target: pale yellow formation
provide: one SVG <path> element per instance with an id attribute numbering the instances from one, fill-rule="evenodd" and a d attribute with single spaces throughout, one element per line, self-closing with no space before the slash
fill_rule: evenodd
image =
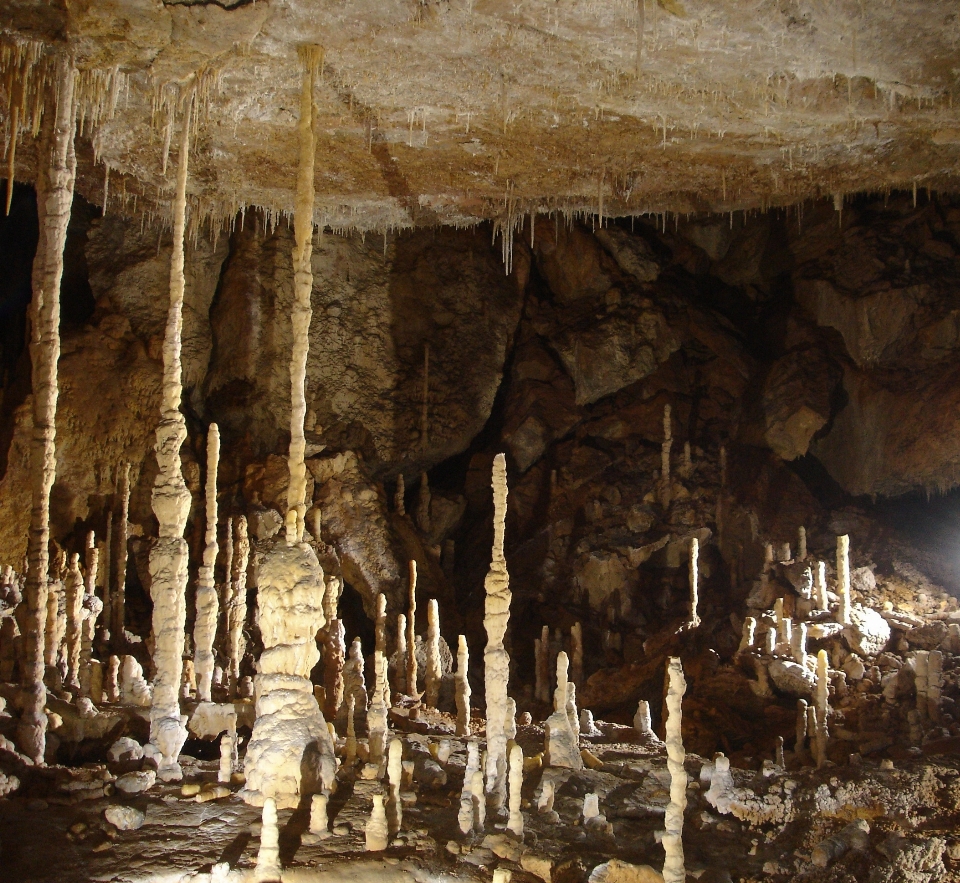
<path id="1" fill-rule="evenodd" d="M 686 688 L 686 683 L 680 659 L 672 656 L 667 664 L 668 686 L 666 700 L 667 712 L 665 724 L 665 735 L 668 768 L 671 780 L 670 789 L 670 800 L 665 813 L 665 828 L 662 840 L 665 856 L 663 871 L 664 883 L 686 883 L 686 876 L 682 838 L 683 821 L 686 804 L 687 775 L 684 768 L 685 754 L 681 733 L 682 701 Z"/>
<path id="2" fill-rule="evenodd" d="M 470 720 L 470 711 L 471 689 L 468 676 L 469 662 L 469 649 L 465 635 L 459 635 L 458 643 L 457 669 L 455 679 L 455 697 L 457 713 L 456 736 L 469 736 L 471 731 Z"/>
<path id="3" fill-rule="evenodd" d="M 699 591 L 699 540 L 695 536 L 690 540 L 689 559 L 689 576 L 690 604 L 691 612 L 688 627 L 693 628 L 700 626 L 700 618 L 698 613 Z"/>
<path id="4" fill-rule="evenodd" d="M 838 622 L 846 625 L 850 623 L 850 578 L 849 555 L 849 535 L 837 536 L 837 591 L 839 598 Z"/>
<path id="5" fill-rule="evenodd" d="M 110 611 L 111 629 L 115 642 L 122 642 L 125 622 L 125 590 L 127 563 L 127 546 L 129 538 L 130 473 L 130 463 L 125 463 L 121 472 L 121 483 L 120 488 L 121 510 L 118 524 L 117 555 L 117 567 L 115 589 L 112 596 L 112 606 Z"/>
<path id="6" fill-rule="evenodd" d="M 83 599 L 84 591 L 83 578 L 79 566 L 79 555 L 75 553 L 70 556 L 68 569 L 64 582 L 64 587 L 66 606 L 66 628 L 65 632 L 67 672 L 65 682 L 68 687 L 79 688 L 81 641 L 81 630 L 83 614 Z"/>
<path id="7" fill-rule="evenodd" d="M 418 675 L 418 665 L 416 657 L 416 643 L 415 620 L 416 609 L 417 565 L 415 560 L 409 560 L 409 604 L 407 644 L 406 675 L 407 694 L 414 697 L 418 695 L 417 685 Z"/>
<path id="8" fill-rule="evenodd" d="M 159 538 L 150 553 L 149 564 L 153 610 L 154 667 L 153 698 L 150 715 L 150 740 L 161 753 L 158 777 L 170 781 L 181 779 L 182 773 L 177 758 L 187 735 L 179 705 L 186 606 L 186 590 L 189 549 L 183 535 L 191 504 L 191 495 L 185 484 L 181 466 L 180 449 L 187 436 L 186 424 L 180 409 L 182 390 L 181 347 L 185 282 L 184 271 L 184 240 L 191 118 L 194 111 L 195 83 L 193 78 L 185 96 L 172 223 L 173 229 L 168 310 L 163 347 L 163 372 L 161 417 L 157 430 L 156 454 L 159 469 L 154 484 L 151 503 L 159 524 Z"/>
<path id="9" fill-rule="evenodd" d="M 431 598 L 428 602 L 428 625 L 426 646 L 425 693 L 424 699 L 427 705 L 436 708 L 438 703 L 442 675 L 440 649 L 440 635 L 438 601 Z"/>
<path id="10" fill-rule="evenodd" d="M 520 746 L 514 743 L 511 747 L 509 757 L 509 815 L 507 823 L 507 829 L 516 836 L 523 837 L 524 822 L 521 810 L 521 794 L 523 779 L 523 752 Z"/>
<path id="11" fill-rule="evenodd" d="M 57 368 L 60 352 L 60 284 L 63 272 L 63 254 L 72 203 L 76 168 L 74 137 L 76 126 L 75 84 L 77 75 L 71 58 L 65 55 L 58 61 L 54 86 L 56 111 L 44 113 L 40 168 L 37 178 L 37 201 L 40 235 L 33 267 L 30 352 L 32 371 L 33 437 L 31 443 L 31 507 L 27 574 L 24 592 L 25 615 L 23 621 L 21 673 L 22 687 L 22 712 L 18 730 L 19 749 L 37 764 L 44 762 L 47 722 L 44 677 L 44 632 L 46 613 L 49 548 L 50 495 L 56 472 L 55 445 L 58 390 Z"/>
<path id="12" fill-rule="evenodd" d="M 247 587 L 247 570 L 249 561 L 250 547 L 247 530 L 247 519 L 240 515 L 235 522 L 235 549 L 233 559 L 233 569 L 231 581 L 232 589 L 230 600 L 226 611 L 229 666 L 229 683 L 231 691 L 235 693 L 240 675 L 240 668 L 244 647 L 243 627 L 246 619 L 247 605 L 246 595 Z"/>
<path id="13" fill-rule="evenodd" d="M 507 692 L 509 676 L 509 656 L 503 644 L 509 619 L 511 595 L 504 553 L 504 537 L 507 496 L 508 492 L 505 457 L 502 453 L 495 456 L 492 472 L 492 483 L 494 503 L 494 535 L 491 564 L 485 580 L 485 606 L 484 625 L 487 635 L 487 642 L 484 653 L 487 736 L 487 756 L 485 774 L 485 789 L 488 805 L 498 809 L 503 806 L 506 796 L 507 742 L 505 733 L 507 710 Z"/>
<path id="14" fill-rule="evenodd" d="M 291 388 L 290 446 L 288 460 L 290 475 L 287 502 L 288 511 L 296 511 L 296 521 L 287 527 L 287 542 L 291 544 L 302 540 L 305 525 L 306 503 L 306 480 L 304 423 L 307 409 L 305 391 L 306 364 L 309 345 L 309 332 L 312 315 L 311 300 L 313 277 L 311 262 L 314 226 L 313 217 L 315 193 L 314 187 L 315 139 L 313 128 L 313 91 L 318 68 L 322 62 L 322 50 L 317 46 L 300 47 L 300 57 L 303 69 L 298 130 L 300 148 L 295 200 L 294 221 L 295 246 L 293 253 L 294 285 L 294 301 L 292 313 L 293 345 L 290 366 Z"/>
<path id="15" fill-rule="evenodd" d="M 817 768 L 821 767 L 826 762 L 828 739 L 828 714 L 829 710 L 828 699 L 829 680 L 828 657 L 826 650 L 821 649 L 817 655 L 815 703 L 816 725 L 814 736 L 815 757 Z"/>

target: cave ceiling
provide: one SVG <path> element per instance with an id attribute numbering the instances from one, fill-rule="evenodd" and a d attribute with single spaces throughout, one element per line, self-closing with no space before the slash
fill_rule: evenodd
<path id="1" fill-rule="evenodd" d="M 955 0 L 890 2 L 783 0 L 418 0 L 222 0 L 208 3 L 149 0 L 6 0 L 0 7 L 0 38 L 5 142 L 10 128 L 10 94 L 22 87 L 24 98 L 16 166 L 18 181 L 35 177 L 35 147 L 29 116 L 46 61 L 65 46 L 74 54 L 81 73 L 79 192 L 102 205 L 107 186 L 113 211 L 167 219 L 175 172 L 175 152 L 185 89 L 195 78 L 201 87 L 189 192 L 194 220 L 226 221 L 243 208 L 258 207 L 275 217 L 293 210 L 301 72 L 297 46 L 318 43 L 324 52 L 317 88 L 316 222 L 332 228 L 366 230 L 497 220 L 511 231 L 531 212 L 624 214 L 741 210 L 796 203 L 808 198 L 893 189 L 956 190 L 960 139 L 960 8 Z"/>

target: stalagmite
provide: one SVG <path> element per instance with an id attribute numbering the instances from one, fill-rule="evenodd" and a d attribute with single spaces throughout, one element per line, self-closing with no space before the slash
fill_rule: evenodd
<path id="1" fill-rule="evenodd" d="M 279 834 L 276 803 L 270 798 L 266 798 L 263 805 L 261 825 L 260 842 L 254 876 L 255 883 L 275 883 L 281 879 L 281 870 L 279 856 Z"/>
<path id="2" fill-rule="evenodd" d="M 375 605 L 375 650 L 385 654 L 386 652 L 386 596 L 382 593 L 377 593 Z"/>
<path id="3" fill-rule="evenodd" d="M 426 646 L 425 687 L 425 693 L 424 700 L 429 707 L 437 707 L 441 683 L 442 671 L 439 640 L 440 642 L 440 635 L 438 601 L 431 598 L 428 602 L 428 626 Z"/>
<path id="4" fill-rule="evenodd" d="M 801 561 L 806 560 L 808 554 L 807 549 L 807 534 L 804 526 L 800 526 L 798 529 L 798 548 L 796 560 Z"/>
<path id="5" fill-rule="evenodd" d="M 163 375 L 161 413 L 155 448 L 158 466 L 151 503 L 159 524 L 159 536 L 148 557 L 151 583 L 154 679 L 150 723 L 150 741 L 161 753 L 158 777 L 166 781 L 180 780 L 182 773 L 177 758 L 187 735 L 179 704 L 186 611 L 186 590 L 189 549 L 183 535 L 191 504 L 191 495 L 185 484 L 181 467 L 180 448 L 187 436 L 186 423 L 180 409 L 182 392 L 181 348 L 183 300 L 185 287 L 184 266 L 184 240 L 187 181 L 191 119 L 195 109 L 195 79 L 190 84 L 185 100 L 175 194 L 173 201 L 173 232 L 169 292 L 169 306 L 163 344 Z"/>
<path id="6" fill-rule="evenodd" d="M 797 704 L 796 733 L 796 737 L 794 747 L 794 753 L 797 759 L 802 762 L 806 756 L 807 720 L 807 715 L 808 703 L 803 699 L 798 699 Z"/>
<path id="7" fill-rule="evenodd" d="M 550 651 L 549 626 L 543 625 L 541 633 L 541 637 L 535 640 L 535 697 L 537 701 L 546 703 L 550 701 L 549 655 Z"/>
<path id="8" fill-rule="evenodd" d="M 408 621 L 406 673 L 407 694 L 412 697 L 418 697 L 417 685 L 418 679 L 418 665 L 416 655 L 416 644 L 415 617 L 417 605 L 416 601 L 417 569 L 416 561 L 411 559 L 409 563 L 409 606 Z"/>
<path id="9" fill-rule="evenodd" d="M 24 607 L 21 668 L 22 710 L 18 731 L 19 749 L 35 763 L 44 763 L 47 721 L 44 676 L 44 631 L 46 615 L 50 521 L 50 495 L 56 472 L 55 446 L 58 387 L 57 366 L 60 353 L 60 286 L 64 263 L 64 248 L 72 204 L 76 166 L 74 139 L 76 124 L 75 84 L 77 77 L 72 58 L 66 55 L 57 60 L 55 114 L 48 110 L 43 119 L 43 138 L 38 160 L 37 199 L 40 235 L 33 267 L 32 283 L 30 356 L 32 375 L 32 437 L 30 451 L 31 505 L 26 584 L 23 601 Z"/>
<path id="10" fill-rule="evenodd" d="M 510 749 L 509 760 L 509 799 L 508 803 L 509 813 L 507 828 L 510 832 L 519 837 L 523 837 L 524 822 L 521 810 L 521 794 L 523 779 L 523 752 L 520 746 L 514 743 Z"/>
<path id="11" fill-rule="evenodd" d="M 546 738 L 545 743 L 545 758 L 547 765 L 579 770 L 583 765 L 578 742 L 579 720 L 574 711 L 576 731 L 570 717 L 568 681 L 568 659 L 566 653 L 562 651 L 558 654 L 556 672 L 557 684 L 554 694 L 554 711 L 545 723 Z"/>
<path id="12" fill-rule="evenodd" d="M 509 656 L 503 644 L 509 618 L 511 597 L 508 574 L 503 550 L 507 494 L 507 486 L 505 458 L 502 453 L 495 456 L 492 473 L 492 482 L 494 501 L 494 536 L 491 564 L 485 580 L 485 604 L 484 625 L 487 635 L 487 642 L 484 653 L 487 748 L 485 787 L 488 802 L 494 810 L 502 809 L 506 795 L 506 739 L 504 731 L 506 722 L 509 669 Z"/>
<path id="13" fill-rule="evenodd" d="M 220 746 L 220 760 L 218 772 L 218 782 L 225 784 L 229 784 L 233 773 L 233 740 L 229 734 L 225 734 L 221 737 Z"/>
<path id="14" fill-rule="evenodd" d="M 63 645 L 67 629 L 67 609 L 64 586 L 58 579 L 48 582 L 46 602 L 44 636 L 44 658 L 45 666 L 49 668 L 60 667 Z"/>
<path id="15" fill-rule="evenodd" d="M 217 476 L 220 448 L 220 437 L 217 425 L 213 422 L 208 429 L 207 445 L 206 506 L 206 526 L 203 556 L 196 587 L 196 613 L 194 629 L 195 658 L 194 662 L 197 680 L 198 701 L 210 701 L 214 663 L 214 642 L 216 634 L 218 617 L 218 596 L 215 584 L 214 569 L 218 553 L 217 530 Z"/>
<path id="16" fill-rule="evenodd" d="M 407 642 L 407 635 L 406 614 L 402 613 L 397 616 L 397 630 L 396 667 L 394 675 L 394 682 L 395 688 L 398 693 L 404 693 L 407 687 L 406 680 Z"/>
<path id="17" fill-rule="evenodd" d="M 96 705 L 102 700 L 103 675 L 98 661 L 93 660 L 93 648 L 97 622 L 104 608 L 104 604 L 96 594 L 96 578 L 99 561 L 99 550 L 96 546 L 94 532 L 90 531 L 87 535 L 86 552 L 86 569 L 85 588 L 82 601 L 82 616 L 80 626 L 80 648 L 79 667 L 80 697 L 91 698 Z"/>
<path id="18" fill-rule="evenodd" d="M 700 619 L 698 612 L 699 568 L 699 540 L 695 536 L 690 540 L 689 559 L 690 617 L 687 628 L 697 628 L 700 624 Z"/>
<path id="19" fill-rule="evenodd" d="M 364 672 L 365 666 L 360 638 L 355 638 L 351 644 L 348 657 L 343 669 L 343 694 L 345 699 L 353 698 L 355 709 L 365 714 L 368 706 L 368 696 L 365 683 Z"/>
<path id="20" fill-rule="evenodd" d="M 243 656 L 244 646 L 243 628 L 246 618 L 247 608 L 246 587 L 250 545 L 247 532 L 247 520 L 243 515 L 235 520 L 235 549 L 233 558 L 232 589 L 230 603 L 226 612 L 228 653 L 230 669 L 229 683 L 232 696 L 236 692 L 240 677 L 240 664 Z"/>
<path id="21" fill-rule="evenodd" d="M 672 496 L 670 461 L 672 442 L 671 407 L 668 403 L 664 408 L 663 424 L 664 436 L 661 448 L 661 478 L 660 497 L 663 508 L 669 508 Z"/>
<path id="22" fill-rule="evenodd" d="M 682 838 L 683 821 L 686 804 L 687 775 L 684 768 L 685 754 L 681 732 L 682 700 L 687 687 L 680 659 L 672 656 L 668 663 L 668 687 L 666 699 L 667 711 L 665 726 L 666 734 L 667 762 L 671 778 L 670 800 L 665 813 L 665 828 L 662 840 L 665 856 L 663 871 L 664 883 L 685 883 L 686 876 Z"/>
<path id="23" fill-rule="evenodd" d="M 659 739 L 653 731 L 650 707 L 648 700 L 639 700 L 638 707 L 633 719 L 633 726 L 643 741 L 652 740 L 659 741 Z"/>
<path id="24" fill-rule="evenodd" d="M 120 656 L 111 656 L 107 661 L 107 668 L 103 678 L 103 697 L 106 702 L 120 702 Z"/>
<path id="25" fill-rule="evenodd" d="M 79 555 L 75 553 L 70 556 L 69 567 L 64 583 L 66 607 L 66 628 L 65 632 L 67 665 L 65 685 L 75 689 L 79 688 L 81 641 L 81 629 L 83 614 L 83 598 L 84 592 L 83 579 L 79 566 Z"/>
<path id="26" fill-rule="evenodd" d="M 324 714 L 326 719 L 333 720 L 339 716 L 344 697 L 344 670 L 346 650 L 345 641 L 345 628 L 342 621 L 335 618 L 327 627 L 324 645 L 323 659 L 325 702 Z"/>
<path id="27" fill-rule="evenodd" d="M 389 788 L 389 794 L 387 804 L 388 830 L 391 835 L 395 835 L 400 831 L 402 824 L 402 804 L 400 794 L 400 790 L 402 778 L 402 758 L 403 744 L 401 739 L 395 738 L 389 743 L 387 762 L 387 773 Z"/>
<path id="28" fill-rule="evenodd" d="M 467 744 L 467 761 L 464 776 L 464 782 L 462 790 L 458 821 L 461 832 L 465 835 L 474 830 L 475 820 L 473 781 L 474 775 L 480 773 L 480 759 L 479 746 L 476 740 L 470 740 Z"/>
<path id="29" fill-rule="evenodd" d="M 738 649 L 738 653 L 742 653 L 751 648 L 754 644 L 756 627 L 757 623 L 755 618 L 749 616 L 745 618 L 743 625 L 741 641 Z"/>
<path id="30" fill-rule="evenodd" d="M 818 561 L 815 573 L 815 598 L 818 610 L 825 611 L 829 609 L 826 581 L 826 566 L 824 561 Z"/>
<path id="31" fill-rule="evenodd" d="M 578 690 L 582 685 L 584 675 L 583 656 L 583 641 L 582 624 L 579 622 L 575 622 L 571 629 L 570 635 L 571 639 L 571 655 L 570 680 Z"/>
<path id="32" fill-rule="evenodd" d="M 817 655 L 815 702 L 816 716 L 815 743 L 815 757 L 817 768 L 822 767 L 826 760 L 828 739 L 828 689 L 829 685 L 828 674 L 828 658 L 826 650 L 821 649 Z"/>
<path id="33" fill-rule="evenodd" d="M 850 623 L 850 580 L 849 557 L 849 535 L 837 536 L 837 591 L 839 599 L 838 621 L 845 625 Z"/>
<path id="34" fill-rule="evenodd" d="M 457 669 L 455 679 L 455 696 L 457 715 L 455 732 L 457 736 L 469 736 L 471 731 L 470 719 L 471 715 L 470 709 L 471 689 L 468 676 L 469 662 L 469 650 L 465 635 L 459 635 L 458 643 Z"/>
<path id="35" fill-rule="evenodd" d="M 116 581 L 112 598 L 111 621 L 111 630 L 114 646 L 122 646 L 124 639 L 125 615 L 125 593 L 129 532 L 130 476 L 130 463 L 124 463 L 121 473 L 120 494 L 121 506 L 118 524 Z"/>
<path id="36" fill-rule="evenodd" d="M 807 641 L 807 624 L 804 622 L 799 622 L 796 629 L 793 630 L 792 637 L 792 648 L 795 661 L 802 666 L 806 667 L 807 661 L 806 643 Z"/>
<path id="37" fill-rule="evenodd" d="M 356 699 L 355 695 L 349 694 L 346 699 L 345 706 L 346 728 L 344 749 L 346 762 L 349 764 L 353 762 L 357 755 L 357 742 L 355 729 Z"/>
<path id="38" fill-rule="evenodd" d="M 373 799 L 373 805 L 370 817 L 365 828 L 365 845 L 366 851 L 381 851 L 386 849 L 388 845 L 388 828 L 383 794 L 374 794 Z"/>
<path id="39" fill-rule="evenodd" d="M 367 714 L 368 739 L 369 745 L 370 763 L 378 765 L 383 761 L 389 735 L 388 728 L 388 708 L 385 698 L 387 675 L 386 658 L 380 650 L 374 650 L 374 687 Z"/>

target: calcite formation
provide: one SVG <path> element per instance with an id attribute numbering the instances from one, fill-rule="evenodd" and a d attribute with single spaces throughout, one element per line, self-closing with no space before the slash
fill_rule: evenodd
<path id="1" fill-rule="evenodd" d="M 455 699 L 457 716 L 456 723 L 456 735 L 461 736 L 469 736 L 471 732 L 471 689 L 469 681 L 469 649 L 465 635 L 459 635 L 458 643 L 457 668 L 455 678 Z"/>
<path id="2" fill-rule="evenodd" d="M 206 505 L 206 527 L 202 562 L 196 585 L 196 612 L 194 628 L 195 662 L 198 697 L 200 701 L 210 701 L 215 658 L 213 653 L 218 617 L 218 604 L 219 600 L 214 577 L 214 568 L 218 553 L 217 530 L 217 474 L 220 451 L 220 437 L 217 425 L 212 423 L 208 430 L 207 443 L 207 472 L 205 489 Z"/>
<path id="3" fill-rule="evenodd" d="M 439 641 L 440 641 L 439 610 L 437 599 L 430 599 L 427 610 L 428 614 L 428 627 L 426 645 L 426 664 L 424 676 L 425 684 L 424 700 L 428 706 L 437 707 L 438 703 L 442 676 Z"/>
<path id="4" fill-rule="evenodd" d="M 686 790 L 688 780 L 684 765 L 686 755 L 681 734 L 682 701 L 687 687 L 680 659 L 673 656 L 669 661 L 667 672 L 668 679 L 666 701 L 667 711 L 665 725 L 665 738 L 668 768 L 670 775 L 670 800 L 665 813 L 665 828 L 662 840 L 665 855 L 663 869 L 664 883 L 685 883 L 686 875 L 682 837 L 684 816 L 687 802 Z"/>

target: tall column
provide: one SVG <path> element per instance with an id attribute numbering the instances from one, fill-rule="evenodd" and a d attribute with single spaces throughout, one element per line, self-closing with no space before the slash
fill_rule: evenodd
<path id="1" fill-rule="evenodd" d="M 150 713 L 150 741 L 161 753 L 158 776 L 165 781 L 178 781 L 183 775 L 177 759 L 187 734 L 179 703 L 186 610 L 185 602 L 189 551 L 184 532 L 191 504 L 191 495 L 185 484 L 181 466 L 180 449 L 187 436 L 186 424 L 180 409 L 182 393 L 181 343 L 184 288 L 184 236 L 190 129 L 195 97 L 195 81 L 192 81 L 186 96 L 179 149 L 178 169 L 172 209 L 173 229 L 168 312 L 163 345 L 163 371 L 161 417 L 157 430 L 156 454 L 159 469 L 152 493 L 152 507 L 159 524 L 159 537 L 149 556 L 153 610 L 154 665 L 153 702 Z"/>
<path id="2" fill-rule="evenodd" d="M 494 502 L 494 536 L 491 564 L 485 580 L 485 604 L 484 625 L 487 635 L 487 642 L 484 653 L 487 732 L 487 760 L 485 774 L 485 788 L 488 805 L 495 810 L 502 808 L 506 797 L 507 741 L 505 732 L 508 702 L 509 656 L 503 644 L 508 623 L 511 594 L 503 548 L 507 497 L 508 493 L 505 458 L 502 453 L 495 456 L 492 473 L 492 483 Z"/>
<path id="3" fill-rule="evenodd" d="M 44 684 L 44 633 L 47 597 L 50 493 L 55 477 L 55 419 L 58 394 L 57 365 L 60 353 L 60 286 L 63 270 L 63 254 L 73 198 L 76 166 L 74 139 L 76 124 L 75 84 L 76 73 L 71 56 L 63 56 L 58 62 L 56 78 L 43 122 L 43 136 L 37 180 L 37 196 L 40 236 L 33 266 L 30 351 L 32 367 L 33 436 L 31 442 L 31 513 L 28 546 L 28 563 L 24 597 L 23 709 L 18 732 L 20 749 L 36 763 L 43 763 L 47 722 L 45 711 L 46 691 Z M 48 109 L 56 100 L 55 114 Z"/>
<path id="4" fill-rule="evenodd" d="M 114 648 L 122 647 L 125 641 L 124 635 L 125 615 L 125 588 L 127 564 L 129 529 L 130 477 L 130 463 L 123 463 L 120 488 L 121 506 L 118 525 L 117 554 L 117 568 L 115 588 L 112 599 L 111 620 L 111 635 Z"/>

